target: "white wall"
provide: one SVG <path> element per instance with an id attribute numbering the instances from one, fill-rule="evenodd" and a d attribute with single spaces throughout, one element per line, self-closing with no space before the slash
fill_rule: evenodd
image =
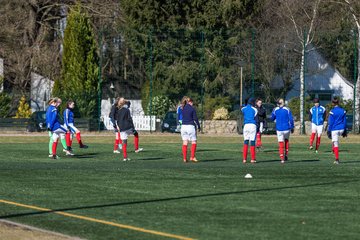
<path id="1" fill-rule="evenodd" d="M 135 99 L 129 99 L 130 103 L 131 101 L 130 109 L 132 116 L 143 116 L 145 115 L 141 104 L 141 100 Z M 114 100 L 108 99 L 102 99 L 101 106 L 101 116 L 109 116 L 109 115 L 113 101 Z"/>
<path id="2" fill-rule="evenodd" d="M 30 94 L 31 100 L 31 108 L 33 112 L 41 110 L 45 110 L 47 106 L 47 101 L 50 99 L 51 93 L 54 83 L 53 81 L 47 78 L 33 72 L 31 74 L 31 90 Z M 44 103 L 44 95 L 46 95 L 46 100 Z"/>

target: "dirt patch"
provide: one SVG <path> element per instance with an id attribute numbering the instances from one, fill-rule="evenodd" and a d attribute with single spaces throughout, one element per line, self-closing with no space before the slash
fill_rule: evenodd
<path id="1" fill-rule="evenodd" d="M 25 225 L 15 223 L 1 220 L 0 223 L 0 233 L 1 239 L 14 240 L 80 240 L 80 238 L 72 237 L 49 231 L 43 230 Z"/>

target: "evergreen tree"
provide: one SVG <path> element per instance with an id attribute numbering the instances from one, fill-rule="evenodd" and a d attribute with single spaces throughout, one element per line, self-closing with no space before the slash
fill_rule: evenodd
<path id="1" fill-rule="evenodd" d="M 76 108 L 82 118 L 83 117 L 92 118 L 97 116 L 97 109 L 98 103 L 97 99 L 98 89 L 98 59 L 96 51 L 97 50 L 93 32 L 89 18 L 86 12 L 83 11 L 80 4 L 78 4 L 73 8 L 71 9 L 67 18 L 67 23 L 64 36 L 62 66 L 62 78 L 55 82 L 53 93 L 54 96 L 58 96 L 62 98 L 64 103 L 69 99 L 76 101 Z"/>
<path id="2" fill-rule="evenodd" d="M 19 102 L 18 110 L 17 110 L 15 118 L 30 118 L 32 112 L 29 105 L 26 101 L 26 100 L 25 96 L 22 96 Z"/>

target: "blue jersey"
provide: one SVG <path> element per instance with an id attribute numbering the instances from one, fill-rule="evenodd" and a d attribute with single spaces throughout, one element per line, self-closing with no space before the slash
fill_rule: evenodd
<path id="1" fill-rule="evenodd" d="M 64 123 L 67 126 L 69 126 L 69 124 L 74 124 L 74 115 L 71 109 L 67 108 L 68 109 L 65 109 L 63 113 Z"/>
<path id="2" fill-rule="evenodd" d="M 314 106 L 310 109 L 310 116 L 311 122 L 318 126 L 321 125 L 323 125 L 325 118 L 326 114 L 326 110 L 325 107 L 319 105 L 318 107 Z"/>
<path id="3" fill-rule="evenodd" d="M 257 125 L 257 116 L 258 112 L 257 109 L 249 104 L 248 104 L 240 110 L 242 111 L 244 118 L 244 124 L 253 124 Z"/>
<path id="4" fill-rule="evenodd" d="M 61 127 L 61 125 L 58 119 L 58 115 L 56 106 L 50 105 L 47 110 L 46 113 L 46 124 L 48 129 L 50 129 L 50 131 L 54 131 L 59 128 Z"/>
<path id="5" fill-rule="evenodd" d="M 271 118 L 272 121 L 276 120 L 276 130 L 279 131 L 285 131 L 290 130 L 294 128 L 294 122 L 292 114 L 289 108 L 285 107 L 277 107 L 273 110 Z"/>
<path id="6" fill-rule="evenodd" d="M 199 130 L 200 128 L 200 124 L 197 117 L 195 109 L 191 106 L 192 105 L 187 104 L 183 107 L 182 112 L 182 125 L 195 125 L 195 123 Z"/>
<path id="7" fill-rule="evenodd" d="M 328 131 L 343 130 L 347 129 L 346 128 L 346 111 L 342 108 L 338 106 L 336 106 L 329 112 L 328 127 Z"/>

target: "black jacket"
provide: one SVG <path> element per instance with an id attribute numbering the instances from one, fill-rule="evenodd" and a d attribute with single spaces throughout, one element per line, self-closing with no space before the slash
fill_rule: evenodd
<path id="1" fill-rule="evenodd" d="M 258 109 L 258 115 L 257 113 L 259 123 L 262 122 L 263 122 L 265 126 L 266 123 L 266 117 L 267 119 L 266 113 L 266 109 L 262 106 L 260 107 L 256 106 L 257 111 Z"/>
<path id="2" fill-rule="evenodd" d="M 112 105 L 111 110 L 109 116 L 111 122 L 115 127 L 116 123 L 116 116 L 118 108 L 114 105 L 116 104 Z"/>
<path id="3" fill-rule="evenodd" d="M 121 132 L 124 131 L 131 129 L 135 130 L 132 118 L 129 109 L 125 107 L 122 107 L 116 111 L 116 115 L 115 117 L 117 125 L 118 126 L 119 126 Z"/>

